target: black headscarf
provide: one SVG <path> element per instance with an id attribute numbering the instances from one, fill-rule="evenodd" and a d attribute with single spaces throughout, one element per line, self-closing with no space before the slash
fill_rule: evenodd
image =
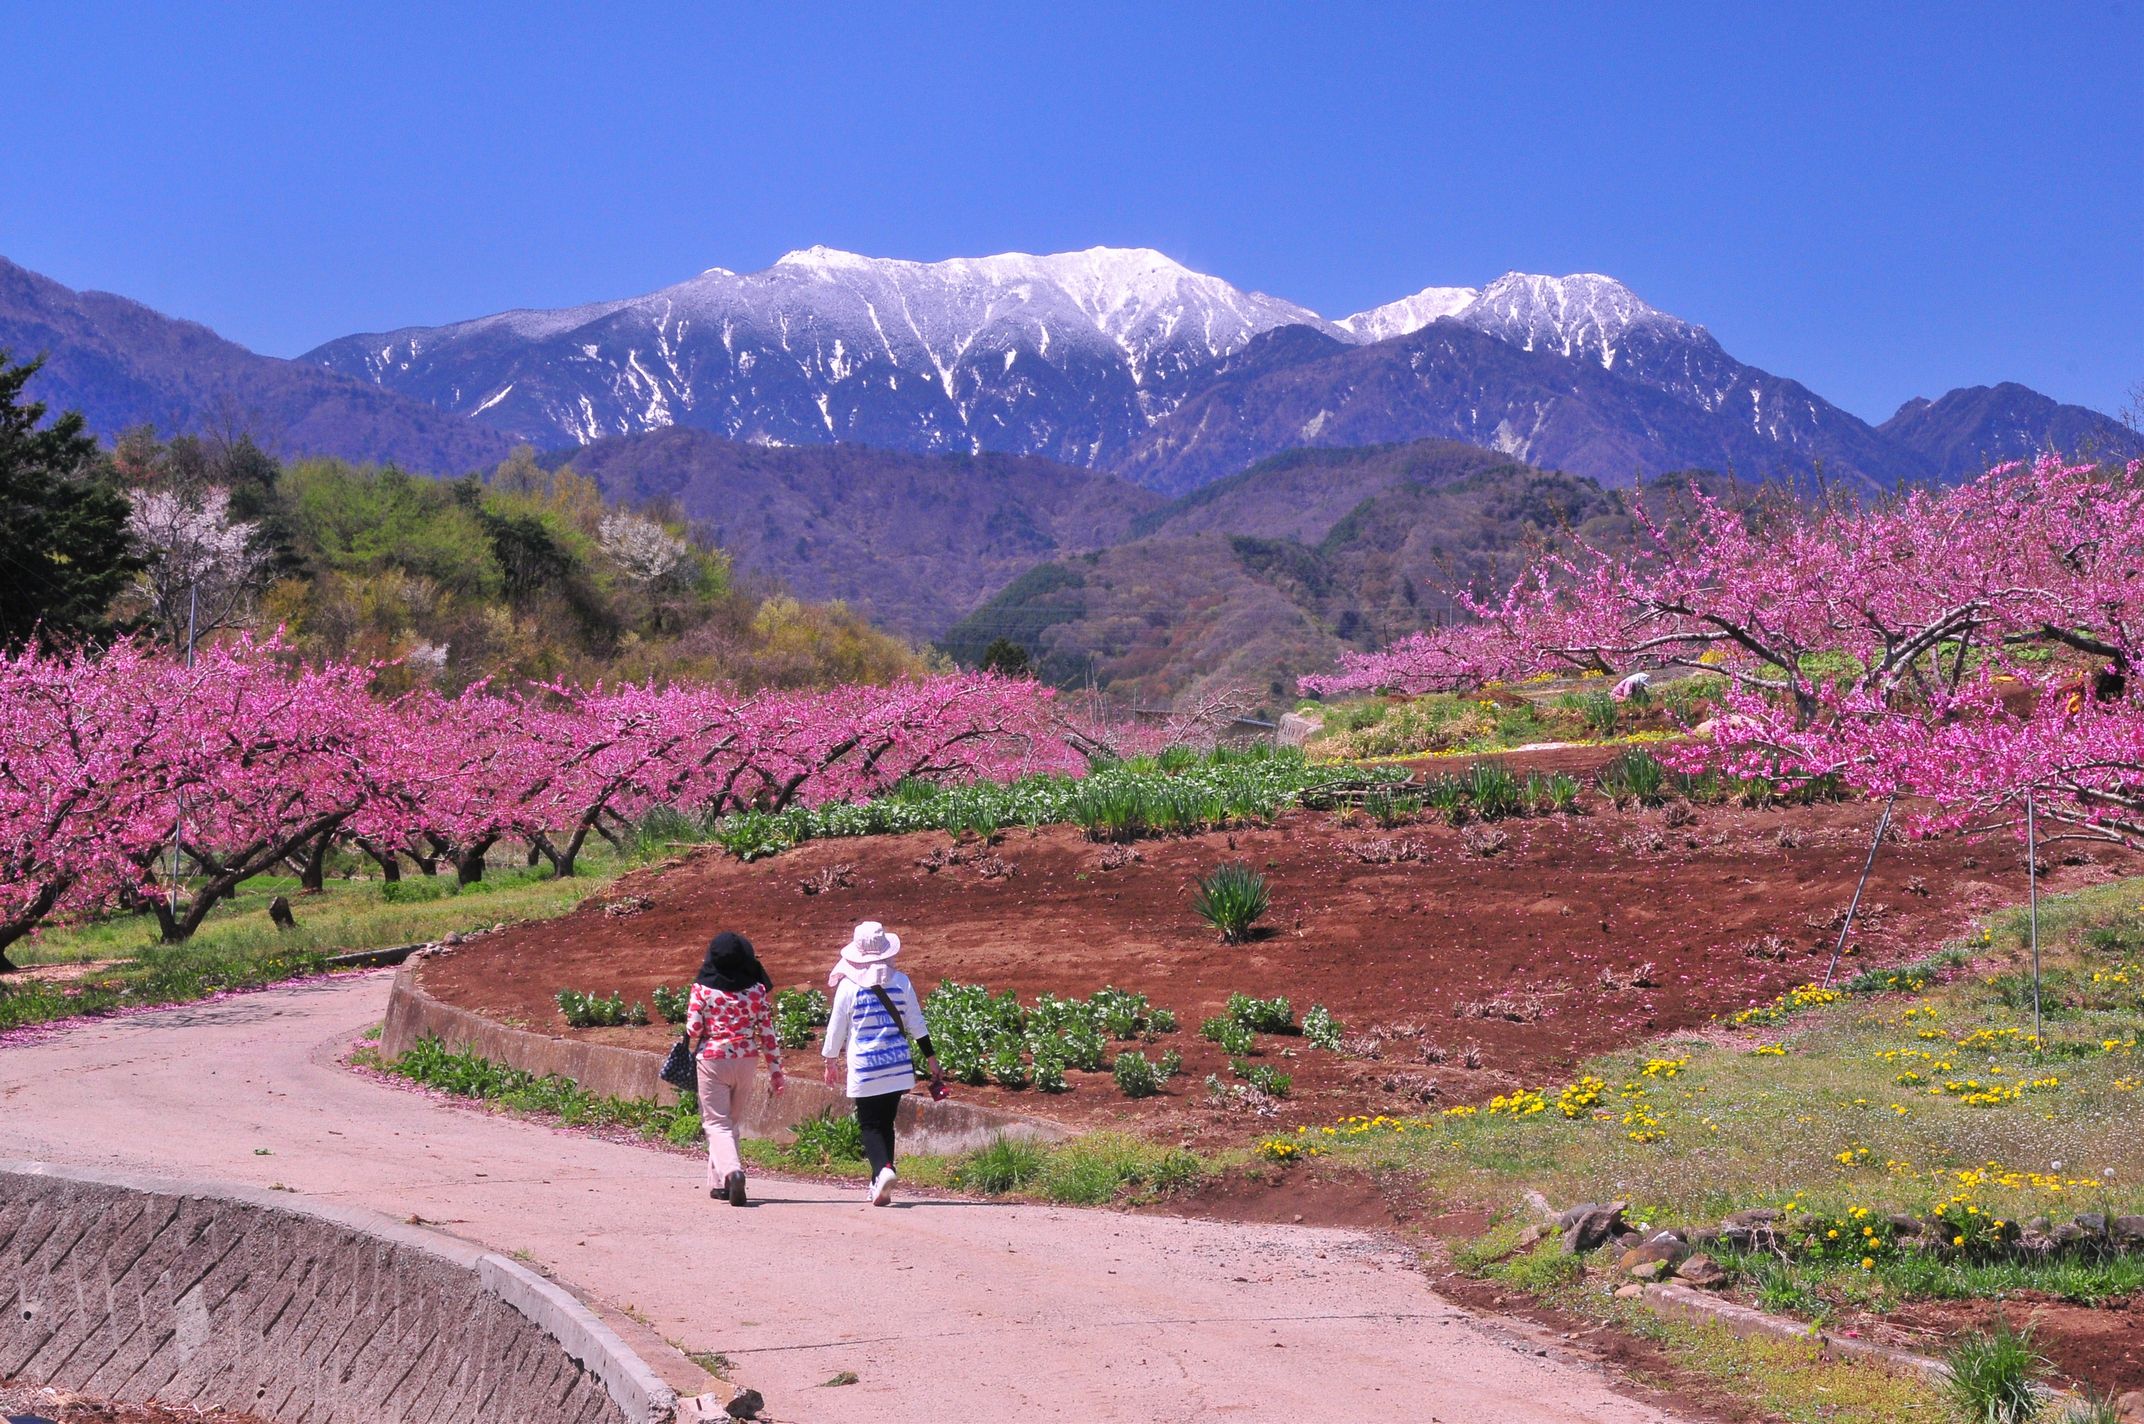
<path id="1" fill-rule="evenodd" d="M 745 992 L 756 985 L 772 990 L 771 977 L 758 959 L 750 942 L 742 936 L 731 932 L 721 932 L 710 941 L 703 962 L 694 981 L 716 991 Z"/>

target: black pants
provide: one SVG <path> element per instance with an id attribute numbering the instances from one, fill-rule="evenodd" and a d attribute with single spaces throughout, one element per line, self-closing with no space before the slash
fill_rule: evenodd
<path id="1" fill-rule="evenodd" d="M 874 1179 L 882 1169 L 893 1165 L 895 1149 L 895 1120 L 897 1109 L 906 1092 L 897 1091 L 878 1095 L 855 1098 L 854 1103 L 865 1155 Z"/>

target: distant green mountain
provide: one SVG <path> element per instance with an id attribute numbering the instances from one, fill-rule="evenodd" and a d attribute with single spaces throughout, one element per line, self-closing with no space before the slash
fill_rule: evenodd
<path id="1" fill-rule="evenodd" d="M 1094 682 L 1144 701 L 1239 686 L 1277 706 L 1291 699 L 1296 676 L 1327 667 L 1344 649 L 1372 647 L 1406 631 L 1455 616 L 1457 590 L 1488 590 L 1510 576 L 1532 545 L 1573 532 L 1610 545 L 1629 536 L 1629 491 L 1607 491 L 1594 481 L 1532 468 L 1457 442 L 1426 441 L 1355 450 L 1289 451 L 1142 516 L 1124 543 L 1039 565 L 1011 583 L 945 634 L 939 645 L 962 662 L 974 662 L 997 637 L 1010 638 L 1030 651 L 1044 680 L 1068 686 Z M 1671 506 L 1690 477 L 1668 475 L 1641 490 L 1649 504 Z"/>
<path id="2" fill-rule="evenodd" d="M 1042 457 L 901 452 L 851 444 L 771 448 L 682 427 L 597 442 L 583 449 L 549 454 L 595 480 L 611 498 L 630 503 L 663 501 L 702 526 L 746 574 L 767 574 L 808 599 L 841 599 L 878 625 L 909 637 L 930 639 L 1037 562 L 1122 541 L 1135 518 L 1161 503 L 1160 497 L 1106 473 L 1057 464 Z"/>

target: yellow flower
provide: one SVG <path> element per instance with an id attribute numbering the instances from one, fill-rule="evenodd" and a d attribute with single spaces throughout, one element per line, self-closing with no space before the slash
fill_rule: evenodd
<path id="1" fill-rule="evenodd" d="M 1863 1257 L 1860 1264 L 1863 1270 L 1868 1270 L 1872 1269 L 1875 1263 L 1872 1257 Z"/>

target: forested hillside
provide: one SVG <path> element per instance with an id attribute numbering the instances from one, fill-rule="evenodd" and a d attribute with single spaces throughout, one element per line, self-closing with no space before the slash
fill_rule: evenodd
<path id="1" fill-rule="evenodd" d="M 1071 686 L 1092 680 L 1142 701 L 1159 702 L 1190 692 L 1242 687 L 1276 708 L 1293 698 L 1295 676 L 1327 667 L 1342 651 L 1376 646 L 1405 632 L 1455 618 L 1457 591 L 1485 592 L 1501 583 L 1538 544 L 1575 534 L 1613 547 L 1628 539 L 1633 492 L 1652 509 L 1670 512 L 1691 476 L 1666 476 L 1634 492 L 1605 490 L 1593 481 L 1539 470 L 1455 442 L 1431 441 L 1356 450 L 1291 451 L 1143 517 L 1139 536 L 1115 547 L 1035 567 L 954 627 L 941 644 L 962 662 L 976 662 L 1001 638 L 1028 651 L 1044 681 Z"/>
<path id="2" fill-rule="evenodd" d="M 0 643 L 39 637 L 56 643 L 133 632 L 177 646 L 242 630 L 275 633 L 300 656 L 379 662 L 382 688 L 428 685 L 451 692 L 484 678 L 519 683 L 659 678 L 732 681 L 744 689 L 885 680 L 925 669 L 926 656 L 838 604 L 800 602 L 769 577 L 741 578 L 707 532 L 670 503 L 607 501 L 595 482 L 569 468 L 546 469 L 521 449 L 483 475 L 447 480 L 328 458 L 278 462 L 244 436 L 232 442 L 135 430 L 104 449 L 71 413 L 54 416 L 21 395 L 32 370 L 0 363 L 0 504 L 12 541 L 0 555 L 0 590 L 7 594 Z"/>
<path id="3" fill-rule="evenodd" d="M 1117 542 L 1129 534 L 1134 518 L 1161 505 L 1161 497 L 1108 474 L 1029 456 L 907 453 L 848 444 L 772 449 L 693 429 L 677 428 L 597 443 L 581 450 L 545 458 L 589 474 L 613 498 L 627 503 L 662 500 L 704 526 L 741 569 L 776 577 L 805 597 L 841 599 L 882 627 L 910 637 L 933 638 L 1014 577 L 1040 561 Z"/>

